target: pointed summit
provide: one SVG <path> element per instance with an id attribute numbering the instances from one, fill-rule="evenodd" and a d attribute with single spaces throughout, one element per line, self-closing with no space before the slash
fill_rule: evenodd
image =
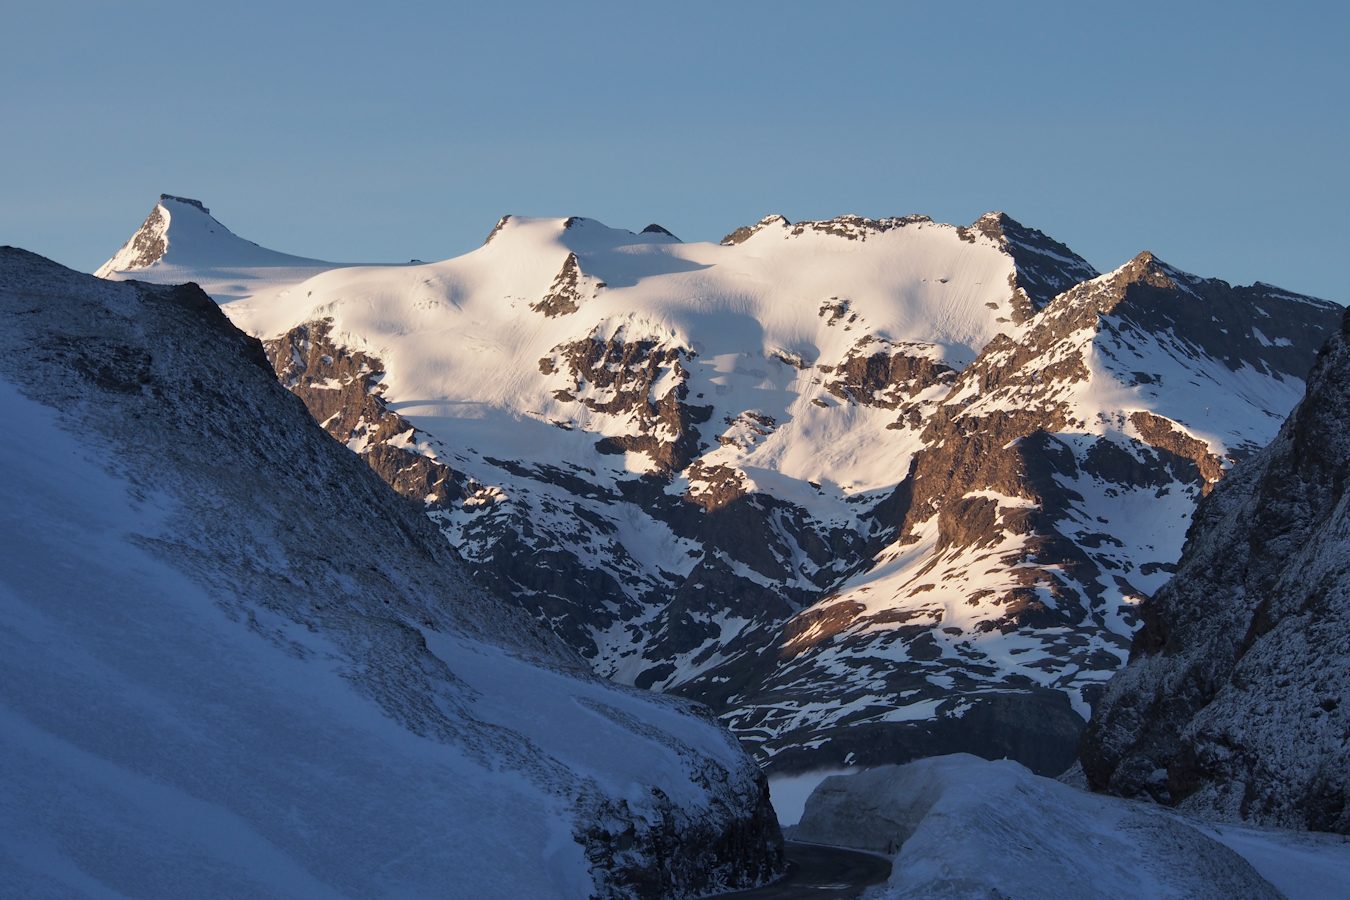
<path id="1" fill-rule="evenodd" d="M 167 252 L 169 244 L 169 229 L 175 207 L 190 208 L 185 212 L 189 217 L 199 214 L 209 217 L 209 210 L 198 200 L 183 198 L 161 193 L 159 201 L 152 209 L 140 227 L 114 256 L 104 263 L 94 274 L 98 277 L 106 278 L 115 271 L 128 271 L 146 268 L 160 261 Z"/>
<path id="2" fill-rule="evenodd" d="M 1003 211 L 991 211 L 981 216 L 967 229 L 967 233 L 977 233 L 997 243 L 1013 258 L 1018 270 L 1018 285 L 1024 292 L 1033 310 L 1042 309 L 1057 295 L 1100 274 L 1093 266 L 1065 245 L 1036 229 L 1025 226 Z"/>
<path id="3" fill-rule="evenodd" d="M 679 242 L 679 238 L 662 226 L 656 223 L 652 223 L 645 227 L 641 233 L 645 235 L 662 236 L 669 237 Z"/>
<path id="4" fill-rule="evenodd" d="M 273 251 L 238 236 L 216 219 L 202 201 L 169 194 L 162 194 L 140 227 L 122 247 L 94 273 L 97 277 L 114 278 L 123 273 L 140 273 L 144 270 L 163 267 L 194 269 L 223 267 L 271 268 L 282 267 L 331 268 L 334 264 Z"/>
<path id="5" fill-rule="evenodd" d="M 1112 283 L 1124 287 L 1137 284 L 1146 284 L 1153 287 L 1166 290 L 1181 290 L 1193 293 L 1193 287 L 1206 280 L 1178 269 L 1166 263 L 1150 251 L 1146 250 L 1140 252 L 1122 267 L 1112 274 Z"/>
<path id="6" fill-rule="evenodd" d="M 764 217 L 753 226 L 741 226 L 729 233 L 719 242 L 723 245 L 735 245 L 743 242 L 765 227 L 779 225 L 786 227 L 791 225 L 790 220 L 779 214 L 772 214 Z"/>

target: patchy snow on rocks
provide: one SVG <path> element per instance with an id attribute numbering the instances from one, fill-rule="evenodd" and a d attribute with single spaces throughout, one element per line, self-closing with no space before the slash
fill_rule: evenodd
<path id="1" fill-rule="evenodd" d="M 1336 306 L 1259 284 L 1243 288 L 1182 273 L 1146 253 L 1105 276 L 1048 236 L 995 212 L 961 227 L 918 216 L 873 220 L 854 215 L 798 224 L 773 215 L 716 243 L 684 243 L 659 228 L 636 233 L 585 219 L 503 218 L 480 249 L 425 265 L 333 267 L 299 283 L 261 280 L 241 291 L 215 281 L 207 249 L 197 257 L 204 277 L 159 263 L 127 270 L 121 256 L 102 271 L 109 277 L 200 281 L 239 327 L 263 340 L 276 371 L 333 435 L 360 453 L 380 476 L 427 511 L 482 585 L 546 623 L 605 677 L 708 702 L 767 765 L 784 772 L 893 761 L 962 750 L 1017 758 L 1046 773 L 1070 763 L 1090 704 L 1126 655 L 1140 602 L 1163 582 L 1178 557 L 1189 512 L 1231 465 L 1270 439 L 1302 391 L 1302 378 L 1336 316 Z M 197 212 L 170 208 L 175 223 Z"/>

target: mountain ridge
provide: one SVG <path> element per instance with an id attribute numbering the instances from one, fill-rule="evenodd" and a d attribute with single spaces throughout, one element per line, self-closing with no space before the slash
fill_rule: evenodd
<path id="1" fill-rule="evenodd" d="M 1165 580 L 1195 502 L 1234 461 L 1268 440 L 1303 388 L 1300 374 L 1336 317 L 1334 305 L 1260 285 L 1243 288 L 1179 272 L 1146 253 L 1104 276 L 1056 240 L 994 212 L 959 228 L 916 216 L 877 220 L 854 216 L 794 224 L 773 215 L 717 244 L 682 243 L 577 219 L 503 218 L 479 250 L 428 266 L 344 268 L 225 303 L 228 315 L 267 342 L 274 365 L 322 423 L 428 511 L 480 581 L 548 623 L 607 677 L 708 701 L 771 768 L 791 769 L 898 761 L 932 751 L 1011 755 L 1044 772 L 1068 763 L 1093 696 L 1126 655 L 1136 604 Z M 1020 703 L 1055 722 L 1039 739 Z M 1156 541 L 1144 524 L 1152 514 L 1165 517 Z"/>

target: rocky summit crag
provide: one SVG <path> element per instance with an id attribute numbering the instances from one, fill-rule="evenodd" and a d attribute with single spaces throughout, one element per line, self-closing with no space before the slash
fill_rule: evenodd
<path id="1" fill-rule="evenodd" d="M 1268 442 L 1303 392 L 1303 379 L 1340 308 L 1261 284 L 1241 288 L 1180 272 L 1147 253 L 1103 276 L 1063 244 L 998 212 L 959 228 L 919 216 L 792 223 L 774 215 L 712 243 L 683 243 L 663 230 L 634 234 L 585 219 L 502 218 L 479 250 L 441 262 L 411 266 L 306 266 L 269 257 L 227 267 L 213 263 L 209 242 L 191 243 L 175 258 L 175 222 L 190 236 L 215 233 L 200 208 L 169 202 L 152 224 L 165 235 L 163 259 L 106 276 L 201 283 L 239 327 L 263 340 L 276 372 L 324 426 L 430 517 L 476 579 L 559 634 L 605 678 L 707 702 L 770 769 L 791 770 L 890 762 L 955 750 L 1021 760 L 1042 773 L 1068 766 L 1093 699 L 1126 657 L 1139 607 L 1171 574 L 1195 505 L 1234 463 Z"/>
<path id="2" fill-rule="evenodd" d="M 1350 512 L 1347 478 L 1350 455 L 1350 317 L 1321 351 L 1308 379 L 1307 394 L 1271 444 L 1222 481 L 1200 505 L 1175 577 L 1142 606 L 1143 624 L 1134 639 L 1130 662 L 1112 681 L 1085 736 L 1081 763 L 1093 787 L 1130 796 L 1147 797 L 1195 812 L 1283 827 L 1350 833 Z"/>

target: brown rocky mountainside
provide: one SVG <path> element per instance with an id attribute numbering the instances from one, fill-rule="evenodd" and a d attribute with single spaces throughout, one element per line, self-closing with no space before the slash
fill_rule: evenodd
<path id="1" fill-rule="evenodd" d="M 697 684 L 702 696 L 727 709 L 734 727 L 782 769 L 810 768 L 825 757 L 835 764 L 868 764 L 975 748 L 986 755 L 1013 757 L 1042 772 L 1056 774 L 1072 762 L 1084 720 L 1105 679 L 1122 662 L 1137 623 L 1136 604 L 1167 577 L 1193 505 L 1233 463 L 1251 452 L 1250 441 L 1212 447 L 1166 416 L 1142 409 L 1150 396 L 1171 400 L 1152 408 L 1197 423 L 1184 403 L 1237 373 L 1253 370 L 1295 385 L 1337 312 L 1328 304 L 1287 303 L 1265 287 L 1241 288 L 1180 273 L 1146 253 L 1118 271 L 1071 289 L 1044 308 L 1019 337 L 997 337 L 955 380 L 940 406 L 929 415 L 908 475 L 878 511 L 880 521 L 896 523 L 880 532 L 876 560 L 781 626 L 773 653 L 741 671 L 715 670 Z M 1259 328 L 1280 328 L 1281 341 L 1270 340 Z M 1121 404 L 1121 392 L 1129 388 L 1135 404 Z"/>

